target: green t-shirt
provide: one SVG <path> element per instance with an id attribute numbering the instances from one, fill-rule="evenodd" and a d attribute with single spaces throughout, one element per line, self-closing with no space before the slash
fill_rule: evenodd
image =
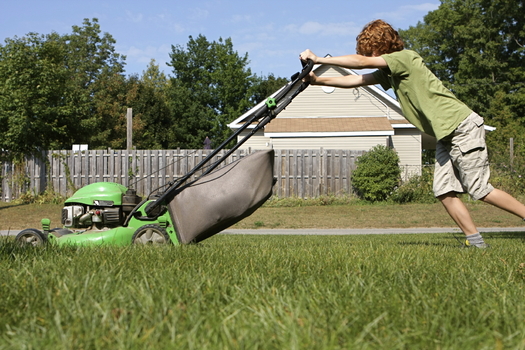
<path id="1" fill-rule="evenodd" d="M 441 81 L 427 68 L 422 59 L 416 52 L 409 50 L 404 50 L 393 53 L 382 55 L 388 65 L 388 69 L 379 69 L 372 74 L 385 90 L 392 88 L 401 106 L 405 118 L 423 132 L 435 137 L 439 140 L 451 134 L 465 118 L 472 113 L 471 109 L 455 97 L 451 91 L 445 88 Z"/>

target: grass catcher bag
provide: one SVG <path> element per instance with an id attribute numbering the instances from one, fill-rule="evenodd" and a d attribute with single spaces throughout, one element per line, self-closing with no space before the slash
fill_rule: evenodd
<path id="1" fill-rule="evenodd" d="M 184 244 L 192 242 L 199 242 L 227 228 L 253 213 L 258 208 L 271 196 L 274 182 L 273 176 L 274 156 L 274 150 L 266 150 L 256 152 L 229 164 L 203 177 L 184 188 L 173 199 L 168 206 L 180 243 Z"/>

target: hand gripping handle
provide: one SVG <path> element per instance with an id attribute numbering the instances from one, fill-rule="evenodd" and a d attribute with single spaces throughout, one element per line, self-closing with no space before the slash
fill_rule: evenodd
<path id="1" fill-rule="evenodd" d="M 306 77 L 312 70 L 314 66 L 314 64 L 312 60 L 309 59 L 305 61 L 301 60 L 301 65 L 302 63 L 303 67 L 302 71 L 297 73 L 293 75 L 291 79 L 294 83 Z"/>

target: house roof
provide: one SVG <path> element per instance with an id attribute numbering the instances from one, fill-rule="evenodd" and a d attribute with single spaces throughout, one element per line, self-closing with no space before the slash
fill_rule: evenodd
<path id="1" fill-rule="evenodd" d="M 404 118 L 391 119 L 384 114 L 375 116 L 344 116 L 340 115 L 322 116 L 277 116 L 272 122 L 265 126 L 264 132 L 266 136 L 275 137 L 296 136 L 316 133 L 320 136 L 340 136 L 363 135 L 393 135 L 393 129 L 402 128 L 413 128 L 415 127 Z M 374 96 L 387 108 L 394 108 L 400 115 L 401 109 L 398 102 L 384 91 L 374 86 L 364 86 L 360 88 L 368 91 L 369 94 Z M 236 129 L 242 126 L 244 122 L 258 110 L 264 106 L 265 102 L 263 101 L 253 108 L 229 124 L 228 127 Z M 333 67 L 342 75 L 358 75 L 354 70 L 337 67 Z M 323 65 L 315 65 L 314 71 L 318 70 Z M 255 123 L 248 127 L 252 128 L 257 124 Z M 276 95 L 280 89 L 271 96 Z"/>
<path id="2" fill-rule="evenodd" d="M 276 118 L 266 126 L 265 131 L 270 133 L 281 132 L 336 132 L 365 131 L 380 131 L 391 130 L 393 129 L 389 120 L 385 117 L 339 117 L 335 118 L 325 117 L 321 117 L 317 118 Z"/>
<path id="3" fill-rule="evenodd" d="M 307 117 L 303 118 L 295 117 L 293 118 L 277 118 L 271 121 L 265 128 L 265 135 L 272 137 L 328 136 L 345 136 L 370 135 L 384 135 L 386 136 L 394 134 L 393 128 L 388 118 L 384 117 Z"/>

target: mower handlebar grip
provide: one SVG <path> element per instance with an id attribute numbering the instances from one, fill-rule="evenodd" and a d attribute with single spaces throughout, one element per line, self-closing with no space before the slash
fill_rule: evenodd
<path id="1" fill-rule="evenodd" d="M 307 61 L 301 61 L 303 68 L 298 77 L 297 76 L 297 80 L 301 80 L 307 76 L 312 70 L 314 66 L 314 64 L 312 60 L 310 59 L 305 60 Z"/>

